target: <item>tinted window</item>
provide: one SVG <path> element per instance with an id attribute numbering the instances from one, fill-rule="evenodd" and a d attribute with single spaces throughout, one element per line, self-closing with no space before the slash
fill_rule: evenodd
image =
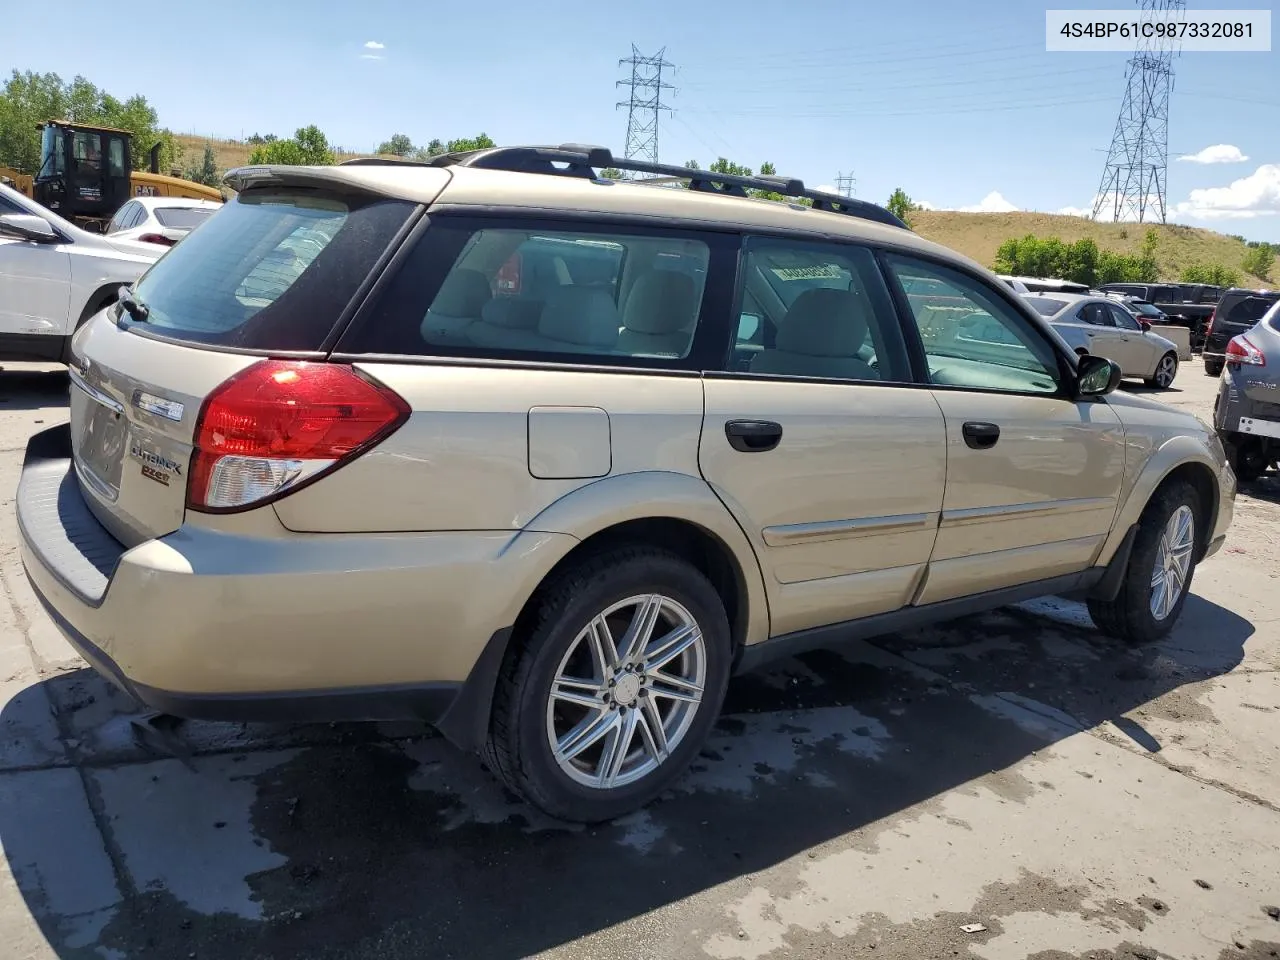
<path id="1" fill-rule="evenodd" d="M 885 257 L 893 274 L 906 289 L 926 278 L 938 281 L 941 289 L 937 293 L 905 294 L 926 354 L 931 382 L 941 385 L 1030 393 L 1055 393 L 1059 390 L 1057 356 L 1051 345 L 1034 328 L 1033 324 L 993 289 L 974 278 L 942 266 L 897 255 Z"/>
<path id="2" fill-rule="evenodd" d="M 119 136 L 111 136 L 109 140 L 108 154 L 109 166 L 109 176 L 118 177 L 126 174 L 124 155 L 124 142 Z"/>
<path id="3" fill-rule="evenodd" d="M 169 228 L 191 230 L 206 220 L 215 210 L 211 208 L 158 207 L 153 210 L 155 216 L 162 226 Z"/>
<path id="4" fill-rule="evenodd" d="M 1245 296 L 1238 299 L 1232 297 L 1224 298 L 1219 310 L 1222 320 L 1227 323 L 1243 326 L 1251 326 L 1261 319 L 1277 299 L 1252 296 Z"/>
<path id="5" fill-rule="evenodd" d="M 1025 297 L 1024 299 L 1039 313 L 1044 316 L 1050 317 L 1056 314 L 1060 311 L 1067 305 L 1067 301 L 1060 300 L 1044 297 Z"/>
<path id="6" fill-rule="evenodd" d="M 864 248 L 758 238 L 748 239 L 740 275 L 742 312 L 729 368 L 750 373 L 866 381 L 910 381 L 909 363 L 890 297 L 872 254 Z"/>
<path id="7" fill-rule="evenodd" d="M 658 229 L 616 228 L 542 229 L 511 224 L 489 226 L 437 218 L 363 323 L 342 342 L 342 352 L 549 358 L 571 361 L 583 355 L 598 359 L 682 360 L 690 355 L 698 327 L 711 253 L 708 243 L 691 235 Z M 442 275 L 432 275 L 442 265 L 449 267 Z"/>
<path id="8" fill-rule="evenodd" d="M 1080 322 L 1098 326 L 1114 326 L 1114 319 L 1110 313 L 1107 305 L 1096 302 L 1090 302 L 1081 306 L 1075 315 Z"/>
<path id="9" fill-rule="evenodd" d="M 16 203 L 1 195 L 0 196 L 0 214 L 24 214 L 28 212 Z"/>
<path id="10" fill-rule="evenodd" d="M 243 193 L 223 207 L 221 215 L 171 249 L 138 282 L 135 296 L 151 310 L 144 326 L 155 333 L 182 340 L 266 350 L 318 350 L 362 282 L 413 209 L 413 204 L 395 201 L 357 201 L 326 196 L 316 191 L 259 190 Z M 138 327 L 125 314 L 121 321 Z"/>

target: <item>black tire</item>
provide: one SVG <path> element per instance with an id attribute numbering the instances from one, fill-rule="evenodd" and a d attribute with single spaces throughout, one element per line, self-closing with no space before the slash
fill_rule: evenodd
<path id="1" fill-rule="evenodd" d="M 1176 354 L 1172 352 L 1168 352 L 1160 358 L 1157 364 L 1156 373 L 1153 377 L 1144 379 L 1145 385 L 1152 388 L 1165 389 L 1170 388 L 1176 378 L 1178 367 L 1178 362 Z M 1166 362 L 1172 360 L 1172 369 L 1167 383 L 1160 383 L 1160 369 Z"/>
<path id="2" fill-rule="evenodd" d="M 1096 626 L 1104 634 L 1136 645 L 1153 642 L 1166 636 L 1176 623 L 1190 591 L 1203 540 L 1201 533 L 1201 503 L 1195 490 L 1189 483 L 1172 483 L 1158 491 L 1148 504 L 1139 522 L 1137 534 L 1120 589 L 1114 600 L 1088 599 L 1087 606 Z M 1151 584 L 1161 537 L 1170 518 L 1182 506 L 1190 507 L 1194 520 L 1194 540 L 1187 573 L 1181 594 L 1166 617 L 1158 621 L 1151 610 Z"/>
<path id="3" fill-rule="evenodd" d="M 1224 364 L 1222 361 L 1217 361 L 1206 359 L 1204 362 L 1204 371 L 1206 376 L 1213 377 L 1217 377 L 1221 375 Z"/>
<path id="4" fill-rule="evenodd" d="M 1269 463 L 1266 448 L 1260 438 L 1247 435 L 1233 434 L 1232 439 L 1224 445 L 1228 461 L 1239 483 L 1250 483 L 1260 478 L 1267 470 Z"/>
<path id="5" fill-rule="evenodd" d="M 546 813 L 564 820 L 587 823 L 606 821 L 641 808 L 670 786 L 684 771 L 705 742 L 721 708 L 730 675 L 732 655 L 730 630 L 722 601 L 713 586 L 697 568 L 675 554 L 652 546 L 623 546 L 586 557 L 547 586 L 525 634 L 514 639 L 498 678 L 484 758 L 494 774 L 509 788 Z M 682 739 L 658 767 L 635 782 L 610 790 L 578 783 L 558 765 L 547 735 L 547 699 L 559 665 L 582 630 L 607 607 L 637 594 L 662 594 L 682 605 L 692 616 L 704 637 L 706 664 L 703 698 Z"/>

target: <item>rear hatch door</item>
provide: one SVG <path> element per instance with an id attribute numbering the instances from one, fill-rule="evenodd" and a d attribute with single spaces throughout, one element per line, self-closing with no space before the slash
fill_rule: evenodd
<path id="1" fill-rule="evenodd" d="M 193 442 L 202 403 L 221 383 L 265 356 L 321 359 L 397 239 L 419 210 L 419 204 L 324 181 L 308 182 L 305 169 L 245 190 L 158 261 L 133 288 L 133 310 L 116 305 L 96 316 L 74 339 L 71 369 L 71 427 L 74 465 L 84 498 L 98 518 L 126 547 L 173 532 L 182 525 Z"/>

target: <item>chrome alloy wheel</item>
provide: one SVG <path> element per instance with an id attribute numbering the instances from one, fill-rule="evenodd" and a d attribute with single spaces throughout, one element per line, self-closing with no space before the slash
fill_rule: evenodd
<path id="1" fill-rule="evenodd" d="M 707 666 L 706 642 L 692 614 L 679 602 L 660 594 L 633 596 L 612 605 L 592 619 L 569 646 L 553 677 L 546 709 L 546 734 L 557 764 L 575 782 L 598 789 L 614 789 L 635 782 L 658 768 L 684 739 L 702 702 Z"/>
<path id="2" fill-rule="evenodd" d="M 1167 388 L 1171 385 L 1175 378 L 1177 366 L 1176 358 L 1170 354 L 1166 354 L 1160 361 L 1157 367 L 1154 378 L 1157 384 L 1161 388 Z"/>
<path id="3" fill-rule="evenodd" d="M 1184 591 L 1190 571 L 1194 542 L 1194 514 L 1191 508 L 1185 504 L 1178 507 L 1171 515 L 1160 538 L 1151 579 L 1150 612 L 1156 621 L 1163 621 L 1170 615 Z"/>

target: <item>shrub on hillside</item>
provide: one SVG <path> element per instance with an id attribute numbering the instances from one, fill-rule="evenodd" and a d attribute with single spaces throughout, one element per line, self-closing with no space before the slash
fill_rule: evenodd
<path id="1" fill-rule="evenodd" d="M 1265 242 L 1250 245 L 1243 259 L 1242 266 L 1246 272 L 1261 279 L 1265 279 L 1274 265 L 1276 257 L 1276 248 Z"/>
<path id="2" fill-rule="evenodd" d="M 1180 282 L 1187 283 L 1207 284 L 1225 287 L 1233 287 L 1239 285 L 1241 278 L 1240 272 L 1220 264 L 1208 264 L 1194 263 L 1183 269 L 1180 275 Z"/>
<path id="3" fill-rule="evenodd" d="M 1144 239 L 1142 255 L 1129 256 L 1100 250 L 1092 239 L 1084 238 L 1068 245 L 1056 237 L 1041 238 L 1031 235 L 1018 239 L 1012 238 L 1004 242 L 998 249 L 993 267 L 997 272 L 1032 277 L 1052 277 L 1090 285 L 1111 282 L 1153 282 L 1158 279 L 1158 266 L 1154 257 L 1155 235 L 1153 231 Z"/>

